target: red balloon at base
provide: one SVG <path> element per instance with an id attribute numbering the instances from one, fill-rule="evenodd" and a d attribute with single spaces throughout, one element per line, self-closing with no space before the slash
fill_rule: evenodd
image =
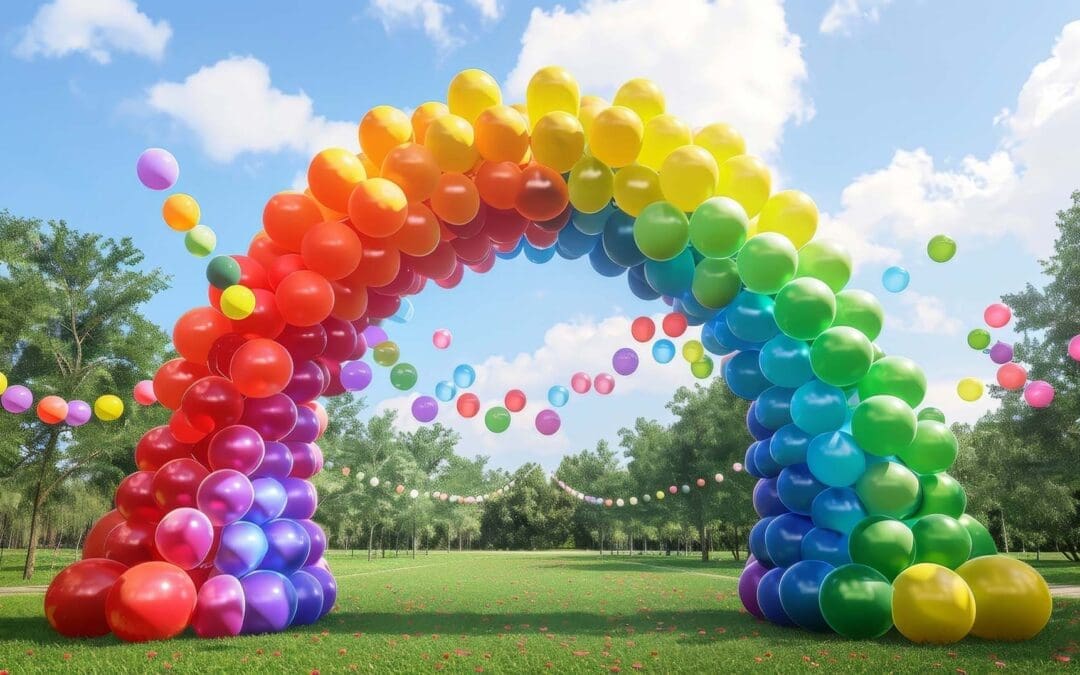
<path id="1" fill-rule="evenodd" d="M 195 585 L 185 571 L 170 563 L 155 561 L 137 565 L 122 573 L 107 596 L 105 607 L 108 626 L 119 639 L 129 642 L 137 642 L 171 638 L 180 634 L 188 626 L 195 607 L 197 595 Z"/>
<path id="2" fill-rule="evenodd" d="M 84 541 L 82 555 L 82 559 L 105 558 L 105 546 L 107 538 L 114 528 L 125 522 L 124 516 L 114 509 L 104 515 L 94 523 Z"/>
<path id="3" fill-rule="evenodd" d="M 102 558 L 88 558 L 74 563 L 59 573 L 50 584 L 44 598 L 44 609 L 46 617 L 53 629 L 66 637 L 99 637 L 107 634 L 111 630 L 106 618 L 106 601 L 115 583 L 128 568 L 119 562 Z M 109 517 L 108 513 L 102 520 Z"/>

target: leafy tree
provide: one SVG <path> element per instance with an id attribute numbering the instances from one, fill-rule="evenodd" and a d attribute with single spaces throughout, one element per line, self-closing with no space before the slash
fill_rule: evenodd
<path id="1" fill-rule="evenodd" d="M 513 474 L 514 488 L 498 498 L 484 503 L 481 519 L 482 542 L 485 546 L 495 548 L 535 550 L 562 547 L 567 543 L 570 537 L 570 521 L 576 501 L 563 492 L 552 488 L 547 475 L 540 466 L 528 462 Z"/>

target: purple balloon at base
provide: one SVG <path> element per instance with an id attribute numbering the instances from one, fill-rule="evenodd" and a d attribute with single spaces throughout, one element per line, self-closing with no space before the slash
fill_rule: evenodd
<path id="1" fill-rule="evenodd" d="M 612 359 L 612 366 L 616 373 L 623 376 L 627 376 L 635 372 L 639 365 L 639 358 L 637 354 L 633 349 L 624 347 L 616 351 Z"/>
<path id="2" fill-rule="evenodd" d="M 335 578 L 330 571 L 325 559 L 321 559 L 314 565 L 306 566 L 302 569 L 318 579 L 323 589 L 323 594 L 324 600 L 320 616 L 324 616 L 330 612 L 336 602 L 336 598 L 338 593 L 338 589 Z"/>
<path id="3" fill-rule="evenodd" d="M 161 148 L 149 148 L 141 153 L 137 161 L 136 170 L 139 180 L 145 187 L 159 191 L 169 189 L 177 182 L 179 175 L 179 164 L 171 152 Z"/>
<path id="4" fill-rule="evenodd" d="M 538 413 L 535 419 L 535 427 L 542 435 L 552 435 L 556 433 L 561 426 L 561 419 L 556 411 L 549 409 L 544 409 Z"/>
<path id="5" fill-rule="evenodd" d="M 73 400 L 68 402 L 68 411 L 65 422 L 72 427 L 78 427 L 88 422 L 92 416 L 92 408 L 87 402 L 80 400 Z"/>
<path id="6" fill-rule="evenodd" d="M 322 557 L 325 552 L 327 546 L 327 542 L 324 530 L 318 524 L 311 520 L 303 519 L 297 522 L 307 531 L 311 544 L 309 555 L 304 564 L 308 566 L 316 564 Z"/>
<path id="7" fill-rule="evenodd" d="M 758 618 L 764 619 L 765 615 L 761 611 L 757 598 L 757 591 L 761 579 L 769 570 L 755 560 L 748 563 L 740 575 L 738 583 L 738 592 L 741 602 L 748 612 Z"/>
<path id="8" fill-rule="evenodd" d="M 263 527 L 268 543 L 268 549 L 262 563 L 263 567 L 286 574 L 290 574 L 304 566 L 310 552 L 310 539 L 305 529 L 294 520 L 287 518 L 279 518 L 268 522 Z"/>
<path id="9" fill-rule="evenodd" d="M 262 528 L 257 524 L 246 521 L 239 521 L 224 527 L 221 532 L 220 543 L 214 562 L 215 567 L 226 574 L 242 577 L 258 568 L 268 549 L 268 543 Z"/>
<path id="10" fill-rule="evenodd" d="M 291 625 L 310 625 L 317 621 L 322 614 L 322 609 L 324 602 L 324 594 L 321 582 L 313 575 L 303 570 L 297 570 L 289 578 L 294 587 L 297 597 L 297 609 Z"/>
<path id="11" fill-rule="evenodd" d="M 282 393 L 297 403 L 304 403 L 318 398 L 326 387 L 326 381 L 324 372 L 317 362 L 310 360 L 295 363 L 292 377 Z"/>
<path id="12" fill-rule="evenodd" d="M 286 493 L 286 505 L 280 516 L 285 518 L 298 519 L 307 519 L 313 516 L 317 507 L 318 498 L 316 489 L 308 480 L 291 477 L 280 480 L 280 482 Z"/>
<path id="13" fill-rule="evenodd" d="M 248 575 L 241 580 L 241 584 L 245 599 L 245 613 L 241 633 L 249 634 L 280 632 L 290 625 L 297 609 L 297 593 L 289 579 L 278 572 L 267 570 L 259 570 Z"/>
<path id="14" fill-rule="evenodd" d="M 218 527 L 229 524 L 243 517 L 252 506 L 255 495 L 252 483 L 244 474 L 232 469 L 222 469 L 210 473 L 199 486 L 196 497 L 198 508 L 209 517 L 213 526 Z"/>
<path id="15" fill-rule="evenodd" d="M 753 490 L 752 500 L 755 510 L 761 518 L 772 516 L 778 516 L 789 512 L 779 497 L 776 478 L 759 479 Z"/>
<path id="16" fill-rule="evenodd" d="M 289 433 L 280 440 L 288 442 L 300 442 L 311 443 L 316 441 L 320 433 L 318 419 L 314 411 L 306 406 L 297 406 L 297 419 L 295 425 Z"/>
<path id="17" fill-rule="evenodd" d="M 380 326 L 368 326 L 362 331 L 361 335 L 364 337 L 366 345 L 373 346 L 389 340 L 387 333 Z"/>
<path id="18" fill-rule="evenodd" d="M 373 376 L 372 371 L 368 363 L 358 360 L 356 361 L 349 361 L 342 363 L 340 375 L 341 385 L 348 391 L 362 391 L 370 385 Z"/>
<path id="19" fill-rule="evenodd" d="M 437 416 L 439 407 L 437 401 L 433 397 L 424 395 L 419 397 L 413 401 L 411 408 L 413 417 L 419 422 L 426 423 L 433 421 Z"/>
<path id="20" fill-rule="evenodd" d="M 1000 341 L 990 348 L 990 359 L 996 364 L 1004 364 L 1012 361 L 1014 356 L 1014 350 L 1012 345 Z"/>
<path id="21" fill-rule="evenodd" d="M 22 385 L 10 385 L 0 396 L 0 403 L 5 410 L 10 413 L 17 414 L 24 412 L 32 406 L 33 402 L 33 394 L 28 388 Z"/>
<path id="22" fill-rule="evenodd" d="M 285 394 L 279 393 L 265 398 L 249 398 L 245 400 L 243 413 L 239 423 L 255 429 L 266 441 L 279 440 L 291 432 L 297 421 L 297 407 L 295 402 Z"/>
<path id="23" fill-rule="evenodd" d="M 239 635 L 243 625 L 245 614 L 245 596 L 241 581 L 233 575 L 221 574 L 207 580 L 198 591 L 196 606 L 192 618 L 191 625 L 195 633 L 202 638 L 230 637 Z"/>

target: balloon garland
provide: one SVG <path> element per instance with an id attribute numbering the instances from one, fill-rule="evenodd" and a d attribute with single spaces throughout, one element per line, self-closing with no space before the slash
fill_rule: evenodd
<path id="1" fill-rule="evenodd" d="M 88 423 L 93 416 L 104 422 L 112 422 L 118 420 L 124 413 L 124 404 L 121 398 L 113 394 L 104 394 L 97 397 L 92 405 L 84 401 L 76 399 L 69 401 L 55 395 L 44 396 L 38 402 L 35 409 L 36 416 L 41 422 L 51 425 L 65 424 L 71 427 L 78 427 Z M 0 372 L 0 406 L 7 412 L 13 414 L 22 414 L 34 407 L 34 396 L 31 390 L 23 385 L 9 385 L 7 377 Z M 136 399 L 138 399 L 138 388 L 136 388 Z"/>
<path id="2" fill-rule="evenodd" d="M 690 484 L 672 485 L 657 490 L 653 493 L 645 492 L 640 497 L 636 495 L 625 497 L 596 497 L 577 489 L 558 478 L 553 472 L 548 478 L 562 490 L 573 497 L 592 505 L 609 508 L 614 507 L 633 506 L 649 503 L 654 499 L 659 502 L 664 500 L 666 496 L 686 495 L 693 491 Z M 709 481 L 699 477 L 692 482 L 699 489 L 709 486 Z M 724 482 L 724 474 L 717 472 L 712 479 L 717 485 Z"/>
<path id="3" fill-rule="evenodd" d="M 490 501 L 507 493 L 515 486 L 516 481 L 511 481 L 501 487 L 486 493 L 465 496 L 427 489 L 411 488 L 401 483 L 394 484 L 393 492 L 399 496 L 407 494 L 409 498 L 416 499 L 420 497 L 457 504 L 473 505 Z M 355 479 L 368 485 L 373 489 L 383 487 L 388 488 L 392 484 L 375 476 L 367 477 L 364 472 L 356 472 Z M 340 472 L 348 478 L 352 473 L 351 467 L 343 467 Z"/>

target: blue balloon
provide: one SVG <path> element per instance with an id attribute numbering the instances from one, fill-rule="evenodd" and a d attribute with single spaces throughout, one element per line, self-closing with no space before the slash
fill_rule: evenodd
<path id="1" fill-rule="evenodd" d="M 756 400 L 748 408 L 746 419 L 747 428 L 755 440 L 765 440 L 771 438 L 774 431 L 762 425 L 758 420 L 756 413 Z"/>
<path id="2" fill-rule="evenodd" d="M 681 299 L 675 299 L 673 302 L 672 307 L 674 311 L 682 313 L 686 318 L 688 326 L 700 326 L 713 317 L 713 315 L 704 318 L 693 314 Z"/>
<path id="3" fill-rule="evenodd" d="M 311 574 L 302 570 L 298 570 L 288 577 L 297 594 L 297 609 L 291 625 L 311 625 L 321 617 L 324 600 L 324 592 L 321 582 Z"/>
<path id="4" fill-rule="evenodd" d="M 792 388 L 798 388 L 815 377 L 810 362 L 810 347 L 806 341 L 795 339 L 781 333 L 767 341 L 760 350 L 761 370 L 774 385 Z"/>
<path id="5" fill-rule="evenodd" d="M 905 268 L 897 266 L 892 266 L 885 270 L 882 277 L 882 283 L 885 289 L 894 293 L 899 293 L 906 289 L 910 281 L 910 274 Z"/>
<path id="6" fill-rule="evenodd" d="M 522 237 L 511 251 L 505 253 L 497 250 L 495 252 L 497 257 L 504 260 L 510 260 L 516 258 L 522 253 L 525 243 L 524 237 Z"/>
<path id="7" fill-rule="evenodd" d="M 617 277 L 627 270 L 625 267 L 614 262 L 607 256 L 603 247 L 598 245 L 593 248 L 588 255 L 589 260 L 591 265 L 596 272 L 602 276 L 612 278 Z"/>
<path id="8" fill-rule="evenodd" d="M 460 388 L 467 388 L 472 385 L 475 381 L 476 374 L 474 369 L 467 364 L 460 364 L 453 370 L 453 379 L 454 385 Z"/>
<path id="9" fill-rule="evenodd" d="M 773 521 L 775 517 L 766 517 L 759 520 L 752 528 L 749 535 L 749 548 L 750 552 L 763 566 L 770 567 L 774 566 L 771 559 L 769 558 L 765 542 L 765 531 L 769 524 Z"/>
<path id="10" fill-rule="evenodd" d="M 574 209 L 571 216 L 571 222 L 575 228 L 586 235 L 599 235 L 603 232 L 608 219 L 616 210 L 614 206 L 610 203 L 596 213 L 585 213 Z"/>
<path id="11" fill-rule="evenodd" d="M 646 261 L 645 255 L 641 252 L 636 243 L 633 234 L 635 218 L 620 210 L 614 210 L 607 219 L 602 235 L 602 247 L 608 259 L 623 267 L 632 267 Z"/>
<path id="12" fill-rule="evenodd" d="M 782 469 L 777 480 L 777 487 L 780 500 L 792 512 L 809 516 L 812 511 L 812 504 L 815 497 L 828 487 L 815 478 L 806 463 L 789 466 Z"/>
<path id="13" fill-rule="evenodd" d="M 650 286 L 660 293 L 677 297 L 690 290 L 693 280 L 695 268 L 692 255 L 689 250 L 684 250 L 674 258 L 663 262 L 650 260 L 645 261 L 645 276 Z"/>
<path id="14" fill-rule="evenodd" d="M 780 332 L 774 317 L 775 302 L 770 296 L 743 290 L 724 309 L 725 319 L 730 330 L 737 337 L 748 342 L 761 343 L 768 341 Z"/>
<path id="15" fill-rule="evenodd" d="M 847 400 L 842 390 L 815 379 L 799 387 L 792 396 L 791 409 L 792 419 L 799 427 L 811 435 L 815 435 L 840 429 L 846 418 L 848 410 Z"/>
<path id="16" fill-rule="evenodd" d="M 816 560 L 823 561 L 837 567 L 851 562 L 848 547 L 848 537 L 843 533 L 820 527 L 815 527 L 804 536 L 802 543 L 802 556 L 804 560 Z"/>
<path id="17" fill-rule="evenodd" d="M 554 246 L 542 249 L 538 249 L 527 241 L 524 241 L 524 247 L 523 251 L 526 258 L 531 262 L 537 264 L 541 264 L 546 263 L 553 259 L 556 253 Z"/>
<path id="18" fill-rule="evenodd" d="M 801 560 L 801 546 L 803 537 L 813 528 L 813 523 L 808 517 L 792 513 L 788 513 L 777 516 L 768 526 L 765 535 L 765 542 L 769 557 L 778 567 L 787 567 Z"/>
<path id="19" fill-rule="evenodd" d="M 703 323 L 712 319 L 719 313 L 720 309 L 707 308 L 699 303 L 692 293 L 686 292 L 676 302 L 678 307 L 677 311 L 682 311 L 690 319 L 698 319 Z"/>
<path id="20" fill-rule="evenodd" d="M 628 285 L 632 293 L 639 299 L 650 301 L 659 298 L 660 294 L 651 287 L 645 277 L 644 268 L 644 262 L 629 269 L 627 277 Z"/>
<path id="21" fill-rule="evenodd" d="M 222 572 L 239 578 L 257 569 L 262 561 L 268 549 L 267 539 L 261 527 L 253 522 L 243 521 L 236 521 L 225 526 L 221 531 L 219 547 L 213 562 L 216 568 Z"/>
<path id="22" fill-rule="evenodd" d="M 561 254 L 568 259 L 576 259 L 588 254 L 599 242 L 600 238 L 599 234 L 593 235 L 585 234 L 575 227 L 564 227 L 559 231 L 556 246 Z"/>
<path id="23" fill-rule="evenodd" d="M 789 512 L 780 500 L 777 491 L 777 479 L 769 478 L 762 478 L 756 483 L 752 496 L 753 505 L 759 517 L 778 516 Z"/>
<path id="24" fill-rule="evenodd" d="M 791 401 L 794 390 L 773 386 L 761 393 L 755 403 L 755 415 L 758 421 L 767 428 L 775 430 L 792 422 L 791 413 Z"/>
<path id="25" fill-rule="evenodd" d="M 833 565 L 817 560 L 803 560 L 792 565 L 784 572 L 779 585 L 779 595 L 783 609 L 793 622 L 804 629 L 815 631 L 829 631 L 830 627 L 823 617 L 819 602 L 820 587 L 826 575 L 834 569 Z"/>
<path id="26" fill-rule="evenodd" d="M 748 446 L 748 447 L 743 460 L 744 469 L 748 475 L 757 478 L 761 478 L 765 477 L 756 465 L 756 442 Z"/>
<path id="27" fill-rule="evenodd" d="M 741 351 L 725 363 L 723 377 L 733 394 L 747 400 L 753 400 L 772 385 L 762 373 L 759 364 L 759 353 L 755 351 Z"/>
<path id="28" fill-rule="evenodd" d="M 244 520 L 260 525 L 281 515 L 287 504 L 287 495 L 285 489 L 279 481 L 268 477 L 261 477 L 252 480 L 254 495 L 254 500 L 252 505 L 243 517 Z"/>
<path id="29" fill-rule="evenodd" d="M 845 487 L 824 489 L 813 501 L 811 511 L 813 521 L 817 527 L 835 530 L 848 535 L 868 514 L 853 488 Z"/>
<path id="30" fill-rule="evenodd" d="M 731 350 L 748 351 L 752 350 L 756 351 L 760 349 L 762 343 L 754 343 L 748 342 L 737 337 L 731 332 L 727 324 L 725 311 L 721 310 L 717 315 L 710 323 L 713 335 L 719 343 Z"/>
<path id="31" fill-rule="evenodd" d="M 306 529 L 294 520 L 287 518 L 277 518 L 266 523 L 263 528 L 268 544 L 268 549 L 262 563 L 262 568 L 279 572 L 288 575 L 300 569 L 304 564 L 310 552 L 311 541 Z"/>
<path id="32" fill-rule="evenodd" d="M 793 424 L 789 424 L 778 429 L 772 437 L 770 443 L 770 453 L 775 461 L 782 466 L 789 466 L 806 462 L 806 454 L 812 437 Z"/>
<path id="33" fill-rule="evenodd" d="M 837 431 L 820 434 L 812 440 L 807 451 L 807 463 L 814 476 L 825 485 L 832 487 L 842 487 L 854 484 L 866 469 L 866 460 L 864 452 L 860 449 L 852 436 L 843 432 Z"/>
<path id="34" fill-rule="evenodd" d="M 676 351 L 674 343 L 667 339 L 660 339 L 655 342 L 652 347 L 652 355 L 657 362 L 663 364 L 669 363 L 675 357 Z"/>
<path id="35" fill-rule="evenodd" d="M 716 338 L 714 330 L 714 321 L 708 321 L 702 327 L 700 340 L 707 351 L 715 355 L 722 356 L 732 352 L 732 349 L 724 345 Z"/>
<path id="36" fill-rule="evenodd" d="M 547 397 L 549 402 L 552 406 L 559 407 L 565 406 L 569 400 L 570 395 L 568 389 L 564 386 L 560 385 L 556 385 L 551 387 L 548 391 Z"/>
<path id="37" fill-rule="evenodd" d="M 779 596 L 779 585 L 786 568 L 778 567 L 768 571 L 760 580 L 757 591 L 757 598 L 759 606 L 766 619 L 777 625 L 786 626 L 795 626 L 794 622 L 788 616 L 784 610 Z"/>
<path id="38" fill-rule="evenodd" d="M 760 477 L 769 478 L 777 476 L 781 471 L 784 468 L 774 460 L 769 452 L 769 441 L 755 441 L 748 450 L 748 454 L 753 453 L 752 461 L 757 472 Z"/>
<path id="39" fill-rule="evenodd" d="M 457 388 L 452 382 L 443 380 L 436 384 L 435 391 L 436 398 L 442 401 L 447 402 L 453 400 L 456 396 L 457 392 Z"/>

